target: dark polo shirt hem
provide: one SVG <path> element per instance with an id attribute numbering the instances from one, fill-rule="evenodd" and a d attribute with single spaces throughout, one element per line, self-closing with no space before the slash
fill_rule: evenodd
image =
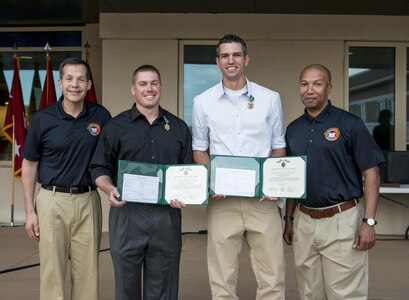
<path id="1" fill-rule="evenodd" d="M 362 173 L 367 170 L 384 162 L 384 157 L 362 120 L 358 117 L 348 112 L 333 106 L 329 100 L 327 107 L 315 118 L 311 118 L 306 111 L 303 115 L 291 123 L 287 128 L 286 135 L 287 153 L 294 156 L 307 155 L 307 199 L 300 202 L 306 206 L 316 208 L 330 206 L 356 198 L 360 198 L 363 194 Z"/>

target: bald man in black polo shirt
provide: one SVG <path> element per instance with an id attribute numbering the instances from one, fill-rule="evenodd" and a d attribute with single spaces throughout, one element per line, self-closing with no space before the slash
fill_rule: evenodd
<path id="1" fill-rule="evenodd" d="M 322 65 L 315 64 L 307 66 L 301 73 L 299 89 L 301 100 L 305 107 L 305 113 L 289 125 L 286 132 L 287 154 L 292 155 L 306 155 L 308 163 L 307 172 L 307 198 L 297 204 L 296 200 L 287 199 L 284 238 L 287 244 L 293 244 L 298 286 L 301 299 L 343 299 L 366 300 L 368 292 L 368 251 L 375 245 L 375 217 L 379 191 L 379 178 L 378 165 L 384 161 L 383 155 L 360 118 L 333 106 L 328 98 L 332 88 L 330 71 Z M 363 219 L 357 203 L 360 197 L 364 198 Z M 364 194 L 362 179 L 364 179 Z"/>
<path id="2" fill-rule="evenodd" d="M 103 126 L 110 118 L 110 113 L 102 106 L 84 101 L 87 91 L 91 86 L 89 65 L 84 61 L 76 58 L 70 58 L 63 61 L 60 66 L 60 78 L 58 83 L 63 95 L 59 102 L 40 110 L 34 115 L 28 133 L 23 151 L 22 181 L 25 201 L 26 230 L 30 238 L 39 241 L 40 259 L 40 300 L 55 300 L 64 299 L 64 287 L 69 259 L 71 270 L 72 300 L 99 300 L 99 285 L 98 281 L 99 263 L 99 253 L 102 225 L 102 215 L 100 198 L 92 182 L 88 167 Z M 34 209 L 34 197 L 36 178 L 41 185 Z"/>

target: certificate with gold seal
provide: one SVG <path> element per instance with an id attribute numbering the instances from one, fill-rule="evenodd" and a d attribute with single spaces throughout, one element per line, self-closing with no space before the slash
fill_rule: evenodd
<path id="1" fill-rule="evenodd" d="M 274 197 L 305 199 L 306 197 L 306 156 L 298 156 L 296 157 L 273 157 L 265 159 L 262 165 L 263 170 L 262 193 L 267 196 Z"/>
<path id="2" fill-rule="evenodd" d="M 203 165 L 176 165 L 174 166 L 168 166 L 165 169 L 165 175 L 166 179 L 165 183 L 164 200 L 168 203 L 175 198 L 187 204 L 200 205 L 207 203 L 208 195 L 208 175 L 207 168 Z"/>

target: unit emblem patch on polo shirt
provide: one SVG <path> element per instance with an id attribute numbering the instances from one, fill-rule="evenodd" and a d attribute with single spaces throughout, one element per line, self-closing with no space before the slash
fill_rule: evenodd
<path id="1" fill-rule="evenodd" d="M 340 130 L 337 128 L 330 128 L 325 131 L 324 135 L 327 140 L 332 142 L 337 140 L 340 136 Z"/>
<path id="2" fill-rule="evenodd" d="M 87 129 L 91 135 L 96 136 L 100 134 L 101 128 L 99 124 L 95 123 L 90 123 L 89 125 L 88 123 Z"/>

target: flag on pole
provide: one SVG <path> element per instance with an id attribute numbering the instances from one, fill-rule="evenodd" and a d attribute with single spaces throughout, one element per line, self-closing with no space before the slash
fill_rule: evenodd
<path id="1" fill-rule="evenodd" d="M 40 79 L 39 70 L 39 64 L 37 60 L 34 63 L 34 73 L 31 91 L 28 109 L 26 111 L 26 115 L 27 125 L 29 126 L 31 122 L 31 120 L 36 111 L 40 101 L 42 92 L 42 88 Z"/>
<path id="2" fill-rule="evenodd" d="M 57 102 L 57 98 L 55 88 L 53 74 L 52 66 L 51 62 L 51 58 L 47 52 L 46 59 L 46 75 L 44 85 L 42 92 L 41 97 L 39 108 L 40 109 L 56 102 Z"/>
<path id="3" fill-rule="evenodd" d="M 88 90 L 86 95 L 85 98 L 88 102 L 96 104 L 97 103 L 97 99 L 95 91 L 95 87 L 92 75 L 92 72 L 90 72 L 89 77 L 92 83 L 90 90 Z M 86 62 L 89 63 L 89 52 L 87 47 L 86 54 Z"/>
<path id="4" fill-rule="evenodd" d="M 4 125 L 2 131 L 5 137 L 12 143 L 14 143 L 14 163 L 14 176 L 21 176 L 22 164 L 23 159 L 22 154 L 22 150 L 27 132 L 27 128 L 25 116 L 25 112 L 21 84 L 19 74 L 19 62 L 20 58 L 15 54 L 13 57 L 13 67 L 14 71 L 10 95 L 8 101 L 7 111 L 6 113 Z"/>

